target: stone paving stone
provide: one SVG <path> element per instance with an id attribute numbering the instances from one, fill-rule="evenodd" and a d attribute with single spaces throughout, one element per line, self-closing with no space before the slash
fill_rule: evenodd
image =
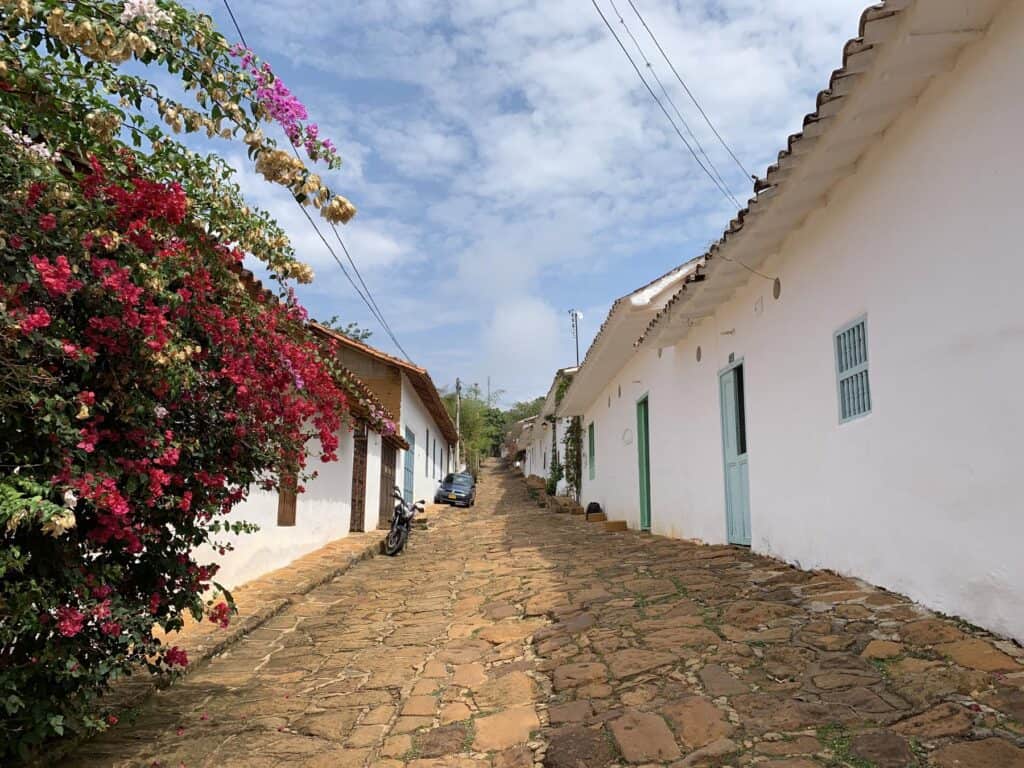
<path id="1" fill-rule="evenodd" d="M 493 715 L 476 719 L 474 746 L 477 750 L 483 751 L 502 750 L 527 741 L 534 730 L 541 726 L 533 707 L 514 707 Z"/>
<path id="2" fill-rule="evenodd" d="M 169 689 L 149 696 L 133 725 L 126 719 L 55 766 L 134 768 L 153 765 L 224 768 L 272 768 L 279 765 L 490 768 L 579 768 L 655 762 L 679 768 L 706 766 L 817 768 L 827 764 L 815 729 L 838 729 L 852 753 L 880 768 L 905 761 L 911 739 L 923 756 L 916 768 L 1024 768 L 1021 748 L 1010 739 L 1024 737 L 1024 651 L 916 606 L 907 599 L 834 574 L 804 572 L 746 550 L 616 532 L 535 505 L 520 479 L 489 465 L 482 474 L 474 510 L 431 509 L 401 557 L 358 560 L 371 538 L 346 540 L 236 593 L 244 598 L 245 626 L 224 635 L 211 626 L 190 627 L 201 659 L 215 655 Z"/>
<path id="3" fill-rule="evenodd" d="M 662 718 L 656 714 L 640 712 L 631 712 L 609 723 L 611 731 L 624 758 L 631 762 L 662 761 L 677 758 L 682 754 L 671 732 Z"/>

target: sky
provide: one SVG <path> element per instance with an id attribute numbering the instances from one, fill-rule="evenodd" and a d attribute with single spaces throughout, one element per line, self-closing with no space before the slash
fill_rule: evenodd
<path id="1" fill-rule="evenodd" d="M 456 377 L 502 391 L 505 404 L 547 393 L 555 369 L 576 363 L 568 310 L 579 309 L 581 358 L 614 300 L 706 250 L 737 211 L 701 169 L 644 86 L 589 0 L 352 0 L 342 3 L 283 0 L 232 0 L 232 8 L 250 47 L 270 64 L 341 150 L 343 168 L 322 174 L 330 186 L 353 201 L 360 213 L 340 232 L 399 342 L 440 386 L 453 386 Z M 842 45 L 855 34 L 865 0 L 633 0 L 684 81 L 746 169 L 761 177 L 841 62 Z M 288 193 L 256 176 L 239 149 L 225 143 L 220 150 L 236 167 L 247 199 L 269 211 L 289 233 L 299 257 L 314 268 L 317 280 L 297 292 L 313 317 L 354 321 L 374 332 L 369 342 L 396 355 L 396 349 L 349 284 Z M 654 46 L 627 0 L 596 0 L 644 73 L 655 72 L 733 194 L 745 203 L 753 184 L 719 144 Z M 229 39 L 237 39 L 221 0 L 191 0 L 191 7 L 209 13 Z M 652 68 L 646 67 L 626 29 L 632 33 Z"/>

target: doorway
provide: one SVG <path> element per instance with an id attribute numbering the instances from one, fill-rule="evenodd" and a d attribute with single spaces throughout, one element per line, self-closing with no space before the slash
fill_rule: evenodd
<path id="1" fill-rule="evenodd" d="M 640 529 L 648 532 L 651 528 L 651 504 L 650 493 L 651 489 L 649 419 L 649 404 L 648 397 L 644 396 L 636 405 L 637 419 L 637 436 L 639 471 L 640 521 Z"/>
<path id="2" fill-rule="evenodd" d="M 363 532 L 365 528 L 365 516 L 368 442 L 366 427 L 362 426 L 355 434 L 354 440 L 350 523 L 350 532 Z"/>
<path id="3" fill-rule="evenodd" d="M 745 370 L 742 360 L 720 372 L 720 385 L 725 481 L 727 536 L 729 543 L 745 546 L 751 545 L 751 520 L 749 498 L 748 454 L 745 412 Z"/>
<path id="4" fill-rule="evenodd" d="M 382 443 L 381 456 L 378 521 L 378 528 L 384 529 L 390 526 L 394 510 L 393 494 L 396 484 L 396 465 L 397 451 L 394 445 L 386 441 Z"/>

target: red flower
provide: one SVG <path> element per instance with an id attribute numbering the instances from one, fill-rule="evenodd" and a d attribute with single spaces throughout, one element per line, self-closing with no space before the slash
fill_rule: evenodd
<path id="1" fill-rule="evenodd" d="M 226 602 L 219 602 L 210 612 L 209 617 L 210 621 L 218 625 L 222 628 L 227 628 L 230 621 L 230 609 Z"/>
<path id="2" fill-rule="evenodd" d="M 179 666 L 184 667 L 188 665 L 188 660 L 186 651 L 177 646 L 173 646 L 166 651 L 164 655 L 164 661 L 170 666 Z"/>
<path id="3" fill-rule="evenodd" d="M 110 637 L 118 637 L 122 632 L 122 627 L 117 621 L 106 621 L 99 626 L 102 633 Z"/>
<path id="4" fill-rule="evenodd" d="M 65 295 L 82 287 L 83 283 L 78 280 L 72 279 L 72 271 L 66 256 L 62 255 L 58 256 L 55 263 L 51 263 L 48 259 L 33 255 L 30 259 L 37 271 L 47 292 L 54 297 Z"/>
<path id="5" fill-rule="evenodd" d="M 26 206 L 30 209 L 34 208 L 45 191 L 47 187 L 47 185 L 41 182 L 35 182 L 30 185 L 26 200 Z"/>
<path id="6" fill-rule="evenodd" d="M 23 333 L 29 333 L 36 330 L 48 327 L 51 323 L 52 319 L 45 307 L 38 307 L 20 320 L 19 324 Z"/>
<path id="7" fill-rule="evenodd" d="M 14 249 L 18 249 L 22 248 L 24 244 L 24 240 L 21 236 L 17 235 L 10 235 L 9 242 L 10 246 Z"/>
<path id="8" fill-rule="evenodd" d="M 108 619 L 111 615 L 110 602 L 109 598 L 96 605 L 92 610 L 93 616 L 97 619 Z"/>
<path id="9" fill-rule="evenodd" d="M 119 721 L 117 715 L 109 714 L 106 719 L 108 724 L 112 726 L 116 725 Z"/>
<path id="10" fill-rule="evenodd" d="M 55 230 L 57 225 L 56 216 L 52 212 L 39 217 L 38 222 L 40 229 L 47 232 Z"/>
<path id="11" fill-rule="evenodd" d="M 94 598 L 102 600 L 106 598 L 113 593 L 113 588 L 107 584 L 91 588 L 91 593 Z"/>
<path id="12" fill-rule="evenodd" d="M 86 617 L 84 613 L 70 606 L 64 606 L 58 609 L 57 616 L 58 621 L 57 624 L 58 630 L 62 636 L 70 638 L 76 636 L 83 628 Z"/>

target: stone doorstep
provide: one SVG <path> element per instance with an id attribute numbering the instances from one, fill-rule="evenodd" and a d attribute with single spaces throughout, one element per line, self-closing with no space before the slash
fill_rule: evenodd
<path id="1" fill-rule="evenodd" d="M 189 665 L 182 674 L 189 674 L 291 606 L 294 600 L 341 575 L 357 563 L 374 556 L 380 551 L 386 531 L 374 530 L 337 539 L 283 567 L 244 584 L 232 591 L 239 609 L 228 628 L 224 629 L 195 621 L 188 617 L 185 627 L 178 633 L 167 635 L 157 628 L 156 635 L 182 647 L 189 656 Z M 117 680 L 102 700 L 118 712 L 140 706 L 163 684 L 160 680 L 143 674 Z M 47 765 L 66 756 L 87 738 L 57 742 L 42 756 L 40 765 Z"/>
<path id="2" fill-rule="evenodd" d="M 619 532 L 628 530 L 628 523 L 622 520 L 612 521 L 605 521 L 605 530 L 609 532 Z"/>
<path id="3" fill-rule="evenodd" d="M 589 522 L 606 522 L 608 519 L 605 513 L 593 513 L 585 519 Z"/>

